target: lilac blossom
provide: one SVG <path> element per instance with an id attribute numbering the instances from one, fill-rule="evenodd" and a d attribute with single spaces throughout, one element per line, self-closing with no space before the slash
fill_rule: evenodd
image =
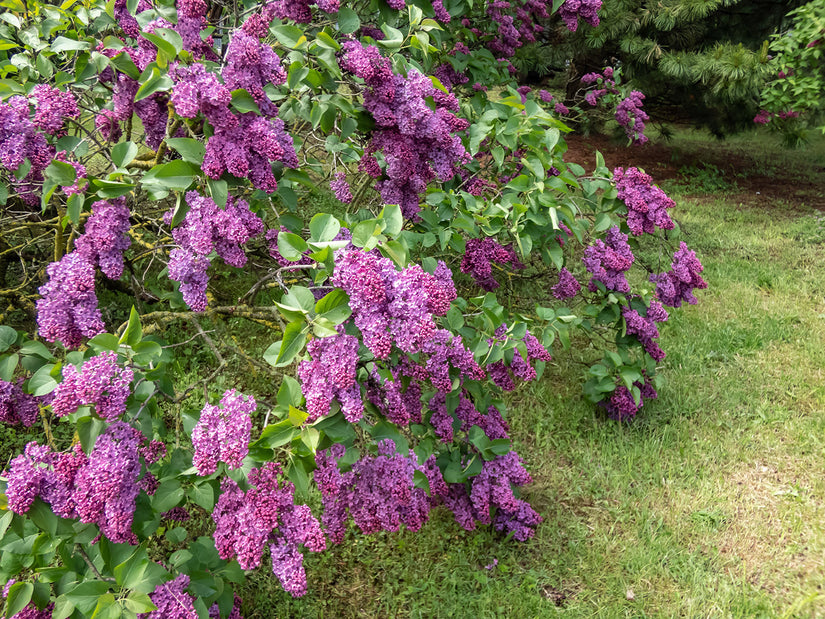
<path id="1" fill-rule="evenodd" d="M 130 384 L 133 379 L 133 372 L 131 368 L 118 366 L 116 352 L 106 351 L 85 362 L 79 372 L 71 363 L 63 367 L 63 382 L 57 385 L 51 405 L 56 416 L 61 417 L 76 411 L 81 406 L 94 406 L 98 416 L 107 421 L 114 421 L 126 411 L 126 401 L 130 394 Z"/>
<path id="2" fill-rule="evenodd" d="M 591 245 L 585 248 L 583 260 L 586 268 L 593 275 L 587 287 L 592 293 L 598 290 L 597 282 L 603 283 L 605 289 L 628 294 L 630 290 L 625 274 L 630 268 L 634 260 L 633 254 L 627 242 L 628 237 L 619 230 L 618 226 L 614 226 L 608 230 L 605 241 L 598 239 Z"/>
<path id="3" fill-rule="evenodd" d="M 352 202 L 353 198 L 349 184 L 347 181 L 346 172 L 335 173 L 334 181 L 330 181 L 330 187 L 335 194 L 336 199 L 343 203 L 348 204 Z"/>
<path id="4" fill-rule="evenodd" d="M 654 297 L 651 301 L 645 317 L 629 306 L 622 306 L 622 315 L 625 321 L 626 333 L 637 338 L 647 352 L 655 361 L 660 361 L 666 356 L 655 340 L 660 336 L 655 323 L 667 321 L 668 313 Z"/>
<path id="5" fill-rule="evenodd" d="M 231 478 L 224 478 L 221 483 L 221 494 L 211 516 L 217 525 L 214 536 L 219 555 L 223 559 L 237 558 L 241 569 L 253 569 L 260 565 L 266 543 L 274 536 L 275 542 L 270 548 L 274 573 L 281 581 L 285 589 L 296 597 L 306 592 L 305 573 L 298 566 L 298 547 L 302 545 L 311 552 L 318 552 L 326 548 L 326 539 L 317 520 L 312 516 L 307 506 L 294 504 L 294 487 L 291 483 L 278 481 L 282 470 L 278 464 L 270 462 L 252 470 L 248 475 L 249 489 L 244 493 Z"/>
<path id="6" fill-rule="evenodd" d="M 580 292 L 581 286 L 572 273 L 563 267 L 560 271 L 558 283 L 551 288 L 551 291 L 554 297 L 561 300 L 573 298 Z"/>
<path id="7" fill-rule="evenodd" d="M 41 336 L 49 342 L 60 340 L 66 348 L 77 348 L 85 338 L 91 338 L 105 330 L 95 293 L 95 271 L 93 265 L 77 252 L 72 252 L 47 267 L 48 282 L 39 288 L 40 299 L 36 302 L 38 330 Z"/>
<path id="8" fill-rule="evenodd" d="M 411 531 L 418 531 L 428 519 L 430 509 L 448 489 L 432 455 L 422 466 L 413 450 L 405 454 L 397 454 L 395 443 L 388 438 L 379 442 L 377 455 L 364 457 L 353 465 L 350 471 L 342 473 L 336 465 L 345 453 L 344 445 L 335 444 L 328 450 L 316 454 L 317 469 L 314 476 L 322 495 L 324 510 L 322 522 L 330 539 L 335 543 L 342 542 L 348 512 L 362 533 L 369 534 L 379 531 L 397 531 L 403 523 Z M 416 488 L 414 476 L 416 471 L 424 474 L 430 486 L 430 494 L 420 488 Z"/>
<path id="9" fill-rule="evenodd" d="M 611 418 L 619 420 L 626 420 L 635 416 L 637 412 L 641 409 L 645 400 L 656 399 L 658 395 L 649 378 L 644 375 L 644 381 L 634 381 L 633 386 L 639 389 L 640 397 L 639 402 L 636 402 L 632 393 L 624 384 L 618 384 L 615 389 L 610 398 L 600 403 L 607 411 Z"/>
<path id="10" fill-rule="evenodd" d="M 34 396 L 28 394 L 23 391 L 19 384 L 0 380 L 0 422 L 12 425 L 22 424 L 26 427 L 31 427 L 37 419 L 39 408 L 37 400 Z"/>
<path id="11" fill-rule="evenodd" d="M 673 261 L 671 265 L 671 270 L 664 273 L 650 275 L 650 281 L 656 283 L 656 295 L 663 304 L 672 307 L 680 307 L 683 302 L 696 305 L 697 301 L 693 293 L 694 289 L 707 289 L 707 284 L 700 274 L 704 270 L 695 253 L 687 247 L 686 243 L 681 242 L 679 250 L 675 252 Z"/>
<path id="12" fill-rule="evenodd" d="M 123 254 L 132 243 L 128 235 L 130 227 L 129 219 L 131 214 L 124 197 L 120 197 L 110 201 L 102 200 L 95 202 L 92 206 L 92 214 L 86 222 L 84 232 L 77 240 L 75 244 L 77 253 L 84 259 L 92 264 L 96 264 L 109 279 L 119 279 L 123 271 L 124 263 Z"/>
<path id="13" fill-rule="evenodd" d="M 157 585 L 149 597 L 157 609 L 148 613 L 137 614 L 140 619 L 198 619 L 198 614 L 194 607 L 194 598 L 186 590 L 190 581 L 189 576 L 182 573 L 170 581 Z"/>
<path id="14" fill-rule="evenodd" d="M 329 337 L 312 339 L 306 346 L 310 359 L 301 361 L 298 366 L 298 377 L 302 385 L 302 391 L 306 399 L 307 421 L 311 423 L 330 412 L 330 406 L 333 399 L 338 399 L 347 420 L 354 423 L 361 419 L 364 411 L 360 390 L 357 380 L 358 351 L 359 343 L 356 337 L 344 334 L 339 334 Z"/>
<path id="15" fill-rule="evenodd" d="M 619 103 L 616 109 L 615 116 L 616 120 L 624 129 L 628 138 L 636 144 L 643 144 L 649 140 L 644 134 L 645 126 L 645 122 L 649 117 L 642 108 L 645 95 L 638 91 L 632 91 L 629 96 Z"/>
<path id="16" fill-rule="evenodd" d="M 593 27 L 598 26 L 600 21 L 598 16 L 598 12 L 602 5 L 602 0 L 565 0 L 559 8 L 558 13 L 564 22 L 569 31 L 574 32 L 577 30 L 579 17 Z"/>
<path id="17" fill-rule="evenodd" d="M 667 209 L 675 207 L 675 202 L 670 198 L 658 187 L 652 184 L 652 179 L 649 175 L 634 167 L 624 169 L 620 167 L 614 170 L 614 182 L 616 186 L 618 199 L 624 201 L 628 208 L 627 224 L 633 234 L 654 233 L 656 227 L 665 230 L 674 229 L 674 224 L 667 213 Z"/>
<path id="18" fill-rule="evenodd" d="M 35 114 L 33 120 L 35 126 L 49 134 L 59 137 L 65 133 L 64 125 L 66 117 L 75 119 L 79 117 L 79 111 L 75 96 L 70 92 L 64 92 L 46 84 L 38 84 L 32 91 L 31 96 L 35 105 Z"/>
<path id="19" fill-rule="evenodd" d="M 500 284 L 493 275 L 493 264 L 502 265 L 509 264 L 514 269 L 521 269 L 525 267 L 519 260 L 511 245 L 503 246 L 490 236 L 480 239 L 469 239 L 466 244 L 465 252 L 460 267 L 462 272 L 471 275 L 478 285 L 487 291 L 492 291 L 498 288 Z"/>
<path id="20" fill-rule="evenodd" d="M 199 420 L 192 432 L 192 441 L 194 449 L 193 464 L 199 475 L 210 475 L 216 471 L 218 462 L 224 462 L 230 470 L 239 468 L 247 454 L 251 431 L 251 415 L 256 409 L 256 402 L 251 396 L 247 399 L 233 389 L 225 392 L 218 406 L 206 404 L 202 410 Z"/>

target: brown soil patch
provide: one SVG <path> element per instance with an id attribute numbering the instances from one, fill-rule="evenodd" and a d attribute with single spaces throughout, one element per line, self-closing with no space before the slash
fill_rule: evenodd
<path id="1" fill-rule="evenodd" d="M 734 511 L 726 515 L 727 526 L 720 533 L 719 552 L 731 560 L 729 570 L 733 576 L 741 577 L 744 573 L 750 583 L 773 593 L 777 583 L 787 579 L 788 575 L 796 577 L 801 586 L 825 582 L 825 557 L 822 550 L 821 526 L 823 513 L 822 496 L 815 496 L 811 477 L 820 473 L 794 462 L 757 462 L 732 474 L 720 489 L 723 495 L 736 501 Z"/>
<path id="2" fill-rule="evenodd" d="M 628 147 L 624 142 L 618 143 L 608 136 L 569 134 L 565 136 L 568 146 L 565 160 L 583 165 L 587 171 L 594 170 L 596 163 L 596 151 L 601 152 L 608 168 L 635 166 L 644 169 L 658 183 L 667 180 L 675 180 L 685 184 L 690 181 L 679 171 L 685 168 L 715 166 L 724 174 L 724 179 L 739 188 L 728 195 L 734 200 L 751 207 L 773 206 L 778 202 L 792 206 L 804 204 L 815 209 L 825 209 L 825 168 L 801 170 L 784 167 L 778 162 L 766 172 L 764 163 L 760 164 L 755 155 L 736 152 L 723 141 L 710 146 L 683 148 L 661 142 L 649 142 L 645 145 Z M 818 174 L 822 174 L 822 182 L 812 181 Z"/>

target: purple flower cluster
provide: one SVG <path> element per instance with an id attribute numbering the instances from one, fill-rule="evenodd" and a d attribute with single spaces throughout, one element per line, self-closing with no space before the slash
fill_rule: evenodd
<path id="1" fill-rule="evenodd" d="M 585 248 L 583 260 L 585 267 L 593 275 L 587 287 L 591 292 L 595 292 L 599 289 L 595 283 L 600 282 L 609 290 L 628 294 L 630 290 L 625 274 L 630 268 L 635 258 L 627 242 L 628 237 L 619 230 L 618 226 L 614 226 L 608 230 L 605 241 L 598 239 L 591 245 Z"/>
<path id="2" fill-rule="evenodd" d="M 92 206 L 92 214 L 86 222 L 83 235 L 78 238 L 75 244 L 77 253 L 90 264 L 97 265 L 106 276 L 111 279 L 118 279 L 122 274 L 124 265 L 123 254 L 129 247 L 131 243 L 128 233 L 130 226 L 130 212 L 124 197 L 110 201 L 102 200 L 95 202 Z"/>
<path id="3" fill-rule="evenodd" d="M 524 468 L 522 459 L 513 451 L 485 462 L 481 473 L 472 479 L 469 494 L 464 484 L 452 484 L 444 500 L 446 505 L 454 513 L 457 523 L 467 530 L 474 530 L 478 523 L 485 524 L 493 524 L 497 530 L 513 534 L 514 540 L 525 541 L 534 535 L 536 526 L 542 521 L 541 516 L 525 501 L 516 497 L 513 491 L 513 486 L 523 486 L 531 481 L 530 475 Z M 495 509 L 495 516 L 490 516 Z"/>
<path id="4" fill-rule="evenodd" d="M 359 165 L 360 169 L 376 178 L 385 177 L 376 184 L 385 204 L 399 204 L 406 219 L 415 219 L 419 210 L 419 195 L 425 191 L 428 183 L 434 180 L 447 181 L 458 173 L 459 166 L 468 161 L 469 157 L 457 132 L 467 130 L 469 123 L 453 114 L 459 110 L 458 100 L 452 95 L 435 88 L 431 80 L 414 69 L 409 70 L 406 78 L 393 74 L 390 60 L 381 56 L 377 48 L 363 45 L 355 41 L 344 41 L 341 67 L 364 80 L 367 87 L 364 97 L 364 106 L 374 118 L 376 125 Z M 383 170 L 374 155 L 382 151 L 385 162 Z M 429 99 L 435 103 L 435 110 L 429 105 Z"/>
<path id="5" fill-rule="evenodd" d="M 665 322 L 668 318 L 668 313 L 654 297 L 651 301 L 645 316 L 643 316 L 629 306 L 622 306 L 621 310 L 625 321 L 626 333 L 637 338 L 647 352 L 655 361 L 660 361 L 666 356 L 655 340 L 660 336 L 655 323 Z"/>
<path id="6" fill-rule="evenodd" d="M 26 394 L 18 384 L 13 383 L 0 380 L 0 422 L 12 425 L 16 425 L 21 423 L 26 427 L 30 427 L 36 422 L 39 409 L 37 399 L 33 396 Z"/>
<path id="7" fill-rule="evenodd" d="M 674 207 L 676 203 L 670 198 L 658 187 L 652 184 L 651 176 L 634 167 L 624 169 L 620 167 L 614 170 L 614 181 L 617 191 L 617 197 L 625 202 L 628 210 L 627 219 L 628 226 L 634 235 L 639 235 L 643 233 L 653 234 L 656 227 L 665 230 L 674 229 L 674 224 L 667 213 L 667 209 Z"/>
<path id="8" fill-rule="evenodd" d="M 28 159 L 31 165 L 29 172 L 21 181 L 12 179 L 20 197 L 26 204 L 38 204 L 40 200 L 39 185 L 43 180 L 42 172 L 50 163 L 54 154 L 54 149 L 46 140 L 44 135 L 37 130 L 29 115 L 29 104 L 26 98 L 19 96 L 12 96 L 4 103 L 0 103 L 0 166 L 13 173 Z"/>
<path id="9" fill-rule="evenodd" d="M 31 96 L 34 100 L 35 112 L 33 121 L 35 126 L 47 133 L 59 137 L 65 133 L 64 126 L 65 118 L 79 118 L 79 111 L 76 100 L 72 92 L 64 92 L 45 84 L 38 84 L 32 91 Z"/>
<path id="10" fill-rule="evenodd" d="M 223 67 L 221 73 L 225 86 L 231 91 L 240 88 L 246 89 L 258 105 L 260 112 L 266 116 L 276 116 L 277 110 L 263 90 L 269 84 L 279 85 L 284 83 L 287 77 L 286 72 L 281 65 L 281 60 L 270 45 L 262 42 L 256 37 L 240 30 L 235 32 L 227 49 Z"/>
<path id="11" fill-rule="evenodd" d="M 412 423 L 421 423 L 421 397 L 423 389 L 421 380 L 416 380 L 416 375 L 423 375 L 416 367 L 411 367 L 408 361 L 388 370 L 391 377 L 385 378 L 375 369 L 371 375 L 367 393 L 368 398 L 388 420 L 397 425 L 402 426 Z M 405 378 L 410 379 L 408 385 L 404 388 Z M 411 374 L 407 374 L 407 369 L 412 370 Z M 422 377 L 426 381 L 425 373 Z"/>
<path id="12" fill-rule="evenodd" d="M 116 0 L 113 9 L 115 20 L 120 26 L 124 33 L 128 36 L 134 38 L 138 38 L 140 31 L 140 27 L 136 18 L 128 11 L 128 0 Z M 148 0 L 139 0 L 136 9 L 136 14 L 153 8 Z"/>
<path id="13" fill-rule="evenodd" d="M 331 279 L 332 284 L 341 288 L 349 295 L 355 323 L 361 331 L 364 343 L 377 359 L 387 359 L 393 343 L 405 352 L 412 354 L 421 351 L 436 332 L 435 316 L 445 315 L 456 295 L 450 271 L 442 262 L 434 274 L 427 274 L 419 265 L 412 265 L 399 272 L 395 268 L 392 261 L 379 255 L 355 249 L 343 249 L 335 253 L 335 270 Z"/>
<path id="14" fill-rule="evenodd" d="M 200 34 L 207 25 L 206 15 L 208 11 L 208 4 L 203 0 L 177 0 L 178 17 L 177 24 L 173 27 L 181 37 L 184 49 L 190 52 L 196 57 L 205 57 L 210 60 L 216 60 L 217 56 L 212 49 L 214 42 L 212 36 L 202 38 Z"/>
<path id="15" fill-rule="evenodd" d="M 306 578 L 299 546 L 302 545 L 314 553 L 326 549 L 326 539 L 318 521 L 313 516 L 306 505 L 294 505 L 294 486 L 288 482 L 280 483 L 278 477 L 282 470 L 278 464 L 270 462 L 251 470 L 248 477 L 250 488 L 245 493 L 231 478 L 224 478 L 221 483 L 221 494 L 212 514 L 216 527 L 214 537 L 219 556 L 224 559 L 236 557 L 242 570 L 253 569 L 261 563 L 264 548 L 269 540 L 274 540 L 270 547 L 273 564 L 273 571 L 286 591 L 297 597 L 306 593 Z"/>
<path id="16" fill-rule="evenodd" d="M 650 275 L 650 281 L 656 283 L 656 294 L 659 300 L 665 305 L 677 308 L 681 306 L 683 301 L 692 304 L 696 304 L 697 300 L 693 294 L 693 289 L 707 289 L 707 284 L 700 274 L 704 270 L 694 251 L 688 249 L 687 244 L 681 241 L 679 250 L 675 252 L 673 261 L 671 265 L 671 270 L 664 273 Z"/>
<path id="17" fill-rule="evenodd" d="M 574 32 L 578 29 L 578 19 L 580 18 L 593 27 L 598 26 L 600 21 L 598 16 L 598 12 L 602 5 L 602 0 L 565 0 L 559 8 L 558 13 L 564 22 L 569 31 Z"/>
<path id="18" fill-rule="evenodd" d="M 463 273 L 471 275 L 478 285 L 487 291 L 492 291 L 498 288 L 500 284 L 492 274 L 492 263 L 501 265 L 510 264 L 512 269 L 521 269 L 525 267 L 519 260 L 511 245 L 505 246 L 500 245 L 496 240 L 490 237 L 478 239 L 469 239 L 466 244 L 466 249 L 460 267 Z"/>
<path id="19" fill-rule="evenodd" d="M 396 453 L 396 445 L 390 438 L 379 442 L 377 455 L 364 457 L 353 465 L 350 471 L 342 473 L 336 464 L 344 456 L 345 448 L 339 444 L 334 445 L 328 450 L 316 454 L 317 467 L 314 476 L 322 495 L 324 510 L 322 522 L 330 539 L 335 543 L 343 541 L 348 513 L 362 533 L 371 534 L 380 531 L 397 531 L 403 523 L 411 531 L 418 531 L 428 519 L 430 509 L 437 502 L 437 498 L 446 494 L 447 488 L 433 455 L 421 466 L 413 450 L 407 455 Z M 424 489 L 415 487 L 414 476 L 416 471 L 423 473 L 429 482 L 430 497 Z"/>
<path id="20" fill-rule="evenodd" d="M 249 204 L 245 200 L 229 198 L 225 209 L 221 209 L 212 199 L 191 191 L 185 194 L 189 209 L 182 224 L 173 230 L 172 235 L 178 246 L 170 252 L 169 277 L 181 283 L 180 290 L 188 306 L 194 311 L 205 311 L 207 304 L 206 290 L 208 282 L 207 270 L 210 264 L 209 254 L 214 250 L 230 266 L 240 268 L 246 264 L 247 257 L 241 245 L 263 232 L 264 226 L 260 218 L 249 210 Z M 166 222 L 171 222 L 172 212 L 166 214 Z"/>
<path id="21" fill-rule="evenodd" d="M 428 403 L 431 414 L 429 418 L 429 423 L 433 428 L 436 435 L 443 443 L 453 442 L 456 426 L 460 432 L 466 433 L 474 426 L 480 427 L 490 440 L 509 438 L 509 427 L 498 409 L 493 406 L 489 407 L 486 414 L 479 412 L 471 400 L 460 393 L 458 402 L 454 412 L 448 411 L 445 393 L 436 393 Z"/>
<path id="22" fill-rule="evenodd" d="M 526 382 L 537 379 L 537 373 L 530 363 L 536 361 L 548 362 L 552 360 L 550 353 L 542 346 L 538 339 L 527 331 L 522 341 L 525 347 L 527 358 L 525 359 L 523 353 L 516 348 L 509 365 L 502 359 L 489 364 L 487 368 L 490 378 L 494 383 L 505 391 L 512 391 L 515 387 L 514 377 Z M 493 339 L 488 340 L 488 345 L 493 346 L 495 342 L 507 343 L 506 333 L 507 325 L 503 324 L 495 331 Z"/>
<path id="23" fill-rule="evenodd" d="M 39 288 L 40 299 L 36 302 L 38 330 L 41 336 L 48 341 L 60 340 L 66 348 L 77 348 L 82 342 L 84 337 L 92 338 L 105 330 L 95 293 L 95 270 L 93 265 L 77 252 L 72 252 L 47 267 L 48 282 Z"/>
<path id="24" fill-rule="evenodd" d="M 581 289 L 581 285 L 576 279 L 570 271 L 563 267 L 560 271 L 558 283 L 551 288 L 551 291 L 554 297 L 561 300 L 573 298 L 578 294 Z"/>
<path id="25" fill-rule="evenodd" d="M 350 204 L 353 199 L 349 183 L 347 181 L 346 172 L 335 173 L 334 181 L 330 181 L 330 187 L 334 193 L 337 200 L 345 204 Z"/>
<path id="26" fill-rule="evenodd" d="M 307 421 L 312 422 L 329 413 L 332 400 L 337 399 L 347 420 L 354 423 L 361 419 L 364 409 L 359 386 L 356 380 L 359 342 L 355 336 L 340 334 L 329 337 L 313 339 L 306 347 L 311 359 L 302 361 L 298 364 L 298 377 L 302 384 L 302 391 L 306 399 Z"/>
<path id="27" fill-rule="evenodd" d="M 612 419 L 623 420 L 632 418 L 642 407 L 645 400 L 658 398 L 658 394 L 647 376 L 644 376 L 644 382 L 636 381 L 632 384 L 640 390 L 640 400 L 637 404 L 633 395 L 629 389 L 623 384 L 617 385 L 615 390 L 609 399 L 600 403 L 605 408 Z"/>
<path id="28" fill-rule="evenodd" d="M 126 411 L 126 402 L 130 394 L 130 384 L 134 378 L 132 368 L 119 366 L 115 352 L 106 351 L 85 362 L 79 372 L 74 365 L 66 364 L 63 369 L 63 380 L 55 389 L 51 407 L 56 416 L 61 417 L 74 412 L 81 406 L 94 405 L 97 415 L 107 421 L 114 421 Z"/>
<path id="29" fill-rule="evenodd" d="M 762 108 L 753 119 L 754 123 L 762 125 L 766 125 L 771 119 L 773 115 L 772 113 Z"/>
<path id="30" fill-rule="evenodd" d="M 199 420 L 192 432 L 192 442 L 194 449 L 193 464 L 199 475 L 210 475 L 215 472 L 219 461 L 225 462 L 229 469 L 239 468 L 248 452 L 252 423 L 251 415 L 256 409 L 256 402 L 251 396 L 247 399 L 233 389 L 225 392 L 218 406 L 206 404 L 202 410 Z"/>
<path id="31" fill-rule="evenodd" d="M 189 576 L 181 573 L 171 581 L 159 584 L 149 596 L 152 602 L 158 609 L 147 613 L 138 614 L 139 619 L 198 619 L 198 614 L 194 607 L 194 597 L 185 591 L 190 581 Z"/>
<path id="32" fill-rule="evenodd" d="M 23 453 L 14 459 L 9 470 L 7 492 L 9 509 L 20 514 L 27 512 L 37 496 L 49 504 L 55 513 L 64 518 L 77 518 L 86 523 L 96 523 L 106 537 L 116 543 L 138 543 L 131 528 L 139 486 L 138 477 L 141 467 L 138 447 L 142 439 L 141 433 L 123 422 L 115 422 L 98 438 L 92 451 L 87 457 L 77 444 L 70 452 L 52 452 L 48 446 L 41 446 L 34 442 L 28 444 Z"/>
<path id="33" fill-rule="evenodd" d="M 624 129 L 628 138 L 636 144 L 645 144 L 649 139 L 644 135 L 645 123 L 649 117 L 643 109 L 643 102 L 646 96 L 639 91 L 632 91 L 629 96 L 619 103 L 615 112 L 615 119 Z"/>

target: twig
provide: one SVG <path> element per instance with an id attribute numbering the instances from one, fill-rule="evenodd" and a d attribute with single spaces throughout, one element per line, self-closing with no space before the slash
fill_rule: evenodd
<path id="1" fill-rule="evenodd" d="M 96 578 L 105 582 L 116 582 L 114 577 L 106 577 L 102 576 L 98 569 L 94 565 L 83 548 L 80 544 L 75 544 L 75 549 L 80 555 L 83 559 L 87 565 L 92 571 L 96 577 Z"/>

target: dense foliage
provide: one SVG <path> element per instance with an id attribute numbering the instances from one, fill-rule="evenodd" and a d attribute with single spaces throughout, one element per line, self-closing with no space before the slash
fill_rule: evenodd
<path id="1" fill-rule="evenodd" d="M 538 74 L 562 72 L 567 82 L 568 104 L 576 98 L 581 76 L 607 65 L 620 65 L 628 79 L 666 114 L 668 118 L 708 128 L 717 135 L 723 135 L 748 127 L 758 108 L 756 104 L 765 82 L 771 76 L 766 40 L 781 28 L 789 11 L 803 4 L 803 0 L 776 2 L 769 0 L 670 0 L 662 2 L 649 2 L 645 0 L 605 0 L 599 13 L 601 22 L 594 28 L 581 28 L 564 36 L 546 36 L 517 55 L 515 63 L 520 69 Z"/>
<path id="2" fill-rule="evenodd" d="M 825 132 L 825 125 L 822 121 L 823 103 L 821 94 L 825 85 L 825 72 L 823 68 L 823 45 L 825 41 L 825 2 L 814 0 L 789 14 L 793 21 L 788 29 L 773 37 L 770 48 L 773 55 L 770 65 L 772 78 L 763 92 L 761 102 L 762 107 L 754 119 L 754 123 L 767 124 L 780 131 L 789 144 L 796 145 L 805 140 L 806 128 L 817 127 Z"/>
<path id="3" fill-rule="evenodd" d="M 2 216 L 0 290 L 20 328 L 0 327 L 0 418 L 8 424 L 44 424 L 43 440 L 30 443 L 5 466 L 0 569 L 8 617 L 238 617 L 241 603 L 232 588 L 266 560 L 286 592 L 298 597 L 308 590 L 302 555 L 344 541 L 349 520 L 363 533 L 420 528 L 438 505 L 448 509 L 465 530 L 488 524 L 520 541 L 529 539 L 542 518 L 517 492 L 531 480 L 521 457 L 512 450 L 503 393 L 540 376 L 552 353 L 576 345 L 596 351 L 587 372 L 584 393 L 615 419 L 630 419 L 656 392 L 660 325 L 704 283 L 700 264 L 668 212 L 675 205 L 642 170 L 598 167 L 591 173 L 564 158 L 567 109 L 549 93 L 513 83 L 512 52 L 545 30 L 598 24 L 598 2 L 444 3 L 287 1 L 236 8 L 189 0 L 15 5 L 1 15 L 0 158 Z M 268 326 L 273 341 L 262 357 L 277 371 L 275 398 L 231 389 L 211 395 L 198 415 L 183 414 L 180 406 L 224 371 L 228 354 L 261 363 L 201 323 L 233 317 Z M 162 338 L 165 327 L 189 324 L 194 342 L 212 352 L 217 368 L 181 385 L 177 345 Z M 600 94 L 633 139 L 642 142 L 644 123 L 640 93 L 621 94 L 609 69 L 591 83 L 611 91 Z M 532 308 L 494 293 L 522 279 L 545 296 Z M 120 325 L 98 294 L 125 290 L 136 305 Z M 335 212 L 308 212 L 309 198 L 325 182 L 337 197 Z M 323 507 L 317 516 L 306 503 L 316 487 Z M 37 322 L 37 335 L 24 329 L 26 316 Z"/>

